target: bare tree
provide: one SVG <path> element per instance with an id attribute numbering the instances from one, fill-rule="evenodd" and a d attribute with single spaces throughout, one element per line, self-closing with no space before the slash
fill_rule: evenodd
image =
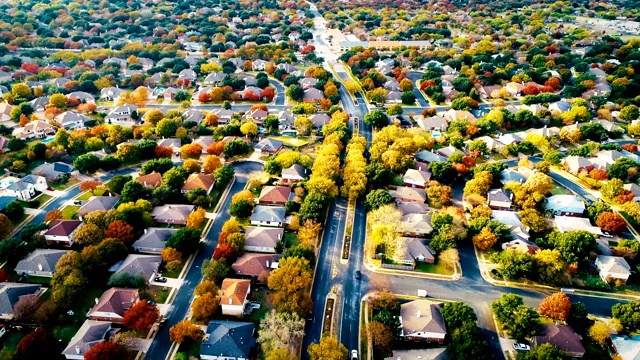
<path id="1" fill-rule="evenodd" d="M 290 353 L 294 352 L 304 334 L 304 320 L 294 313 L 276 313 L 272 309 L 260 323 L 260 329 L 258 335 L 258 340 L 261 344 L 265 352 L 268 353 L 279 348 L 288 348 Z"/>
<path id="2" fill-rule="evenodd" d="M 14 312 L 14 319 L 18 322 L 25 323 L 29 323 L 34 322 L 35 317 L 34 316 L 39 307 L 40 307 L 41 303 L 38 297 L 33 295 L 25 295 L 27 296 L 22 296 L 14 306 L 13 310 Z"/>

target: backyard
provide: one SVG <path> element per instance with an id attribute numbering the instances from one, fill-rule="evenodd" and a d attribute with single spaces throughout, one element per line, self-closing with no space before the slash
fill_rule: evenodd
<path id="1" fill-rule="evenodd" d="M 75 216 L 80 207 L 81 206 L 77 206 L 69 205 L 62 208 L 62 214 L 64 219 L 74 219 Z"/>

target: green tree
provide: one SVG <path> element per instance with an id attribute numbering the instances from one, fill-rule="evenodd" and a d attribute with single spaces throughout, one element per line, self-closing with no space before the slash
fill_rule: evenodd
<path id="1" fill-rule="evenodd" d="M 85 174 L 94 172 L 98 169 L 99 165 L 99 159 L 93 154 L 85 154 L 80 156 L 74 161 L 73 165 L 79 172 Z"/>
<path id="2" fill-rule="evenodd" d="M 175 135 L 178 128 L 178 124 L 172 119 L 162 119 L 157 123 L 155 131 L 157 136 L 164 137 L 170 137 Z"/>
<path id="3" fill-rule="evenodd" d="M 7 205 L 4 211 L 4 213 L 8 219 L 14 222 L 15 222 L 21 219 L 25 212 L 23 207 L 20 202 L 14 200 Z"/>
<path id="4" fill-rule="evenodd" d="M 607 199 L 612 200 L 617 196 L 621 194 L 623 190 L 623 185 L 624 185 L 623 181 L 618 178 L 613 178 L 601 186 L 600 191 L 602 196 Z M 626 173 L 625 176 L 626 178 Z"/>
<path id="5" fill-rule="evenodd" d="M 401 105 L 399 104 L 394 104 L 390 106 L 389 106 L 387 110 L 387 115 L 391 116 L 400 115 L 403 113 L 403 109 Z"/>
<path id="6" fill-rule="evenodd" d="M 375 210 L 384 205 L 395 204 L 395 198 L 390 194 L 388 190 L 384 189 L 378 189 L 371 192 L 366 195 L 365 203 L 365 207 L 366 211 L 370 211 Z"/>
<path id="7" fill-rule="evenodd" d="M 546 343 L 544 344 L 538 345 L 531 347 L 530 351 L 522 351 L 517 353 L 517 360 L 554 360 L 571 357 L 569 354 L 556 348 L 550 344 Z"/>
<path id="8" fill-rule="evenodd" d="M 132 176 L 130 175 L 121 175 L 117 174 L 107 183 L 107 187 L 112 193 L 117 194 L 121 194 L 122 191 L 125 185 L 126 184 L 132 180 Z"/>
<path id="9" fill-rule="evenodd" d="M 173 189 L 179 189 L 183 186 L 188 174 L 182 167 L 174 167 L 163 174 L 162 178 L 162 182 L 163 186 L 166 186 Z"/>
<path id="10" fill-rule="evenodd" d="M 383 128 L 389 124 L 389 119 L 387 115 L 383 111 L 379 110 L 372 110 L 364 116 L 363 120 L 365 124 L 375 128 Z"/>
<path id="11" fill-rule="evenodd" d="M 629 122 L 638 119 L 640 116 L 640 111 L 638 107 L 638 106 L 631 104 L 626 106 L 620 111 L 619 118 L 625 121 Z"/>
<path id="12" fill-rule="evenodd" d="M 631 301 L 627 303 L 621 303 L 615 304 L 612 308 L 612 316 L 620 321 L 620 322 L 624 328 L 625 332 L 629 333 L 638 332 L 640 329 L 640 301 Z"/>
<path id="13" fill-rule="evenodd" d="M 121 193 L 121 200 L 123 203 L 130 202 L 134 202 L 141 199 L 150 199 L 151 195 L 151 191 L 142 184 L 136 181 L 132 180 L 125 184 Z"/>
<path id="14" fill-rule="evenodd" d="M 229 273 L 231 269 L 226 263 L 225 259 L 213 260 L 206 260 L 203 262 L 201 271 L 203 275 L 204 279 L 213 281 L 218 283 L 222 281 Z"/>
<path id="15" fill-rule="evenodd" d="M 564 259 L 569 263 L 576 263 L 584 261 L 588 261 L 589 253 L 596 248 L 596 240 L 594 235 L 584 230 L 580 230 L 576 231 L 570 231 L 563 233 L 555 231 L 549 234 L 547 238 L 547 242 L 561 253 Z"/>
<path id="16" fill-rule="evenodd" d="M 451 163 L 447 162 L 433 162 L 429 165 L 429 169 L 431 172 L 434 180 L 444 184 L 453 182 L 457 175 L 457 171 L 453 167 Z"/>
<path id="17" fill-rule="evenodd" d="M 167 240 L 165 246 L 174 248 L 184 254 L 191 254 L 195 252 L 199 244 L 200 240 L 201 231 L 199 229 L 187 228 L 181 228 Z"/>
<path id="18" fill-rule="evenodd" d="M 219 168 L 215 171 L 214 176 L 216 180 L 216 185 L 220 188 L 221 188 L 227 185 L 234 178 L 235 174 L 234 168 L 229 165 L 223 165 L 223 166 Z"/>
<path id="19" fill-rule="evenodd" d="M 302 101 L 304 96 L 304 91 L 302 87 L 296 84 L 294 84 L 289 87 L 286 92 L 289 97 L 294 101 Z"/>
<path id="20" fill-rule="evenodd" d="M 229 211 L 230 214 L 239 218 L 246 218 L 250 216 L 252 212 L 253 208 L 253 204 L 248 201 L 244 199 L 241 199 L 231 204 Z"/>

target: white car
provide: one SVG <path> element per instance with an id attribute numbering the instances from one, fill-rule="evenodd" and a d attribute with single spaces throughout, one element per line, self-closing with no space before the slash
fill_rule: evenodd
<path id="1" fill-rule="evenodd" d="M 522 343 L 515 343 L 513 346 L 514 349 L 520 351 L 528 351 L 530 350 L 530 346 Z"/>
<path id="2" fill-rule="evenodd" d="M 354 350 L 351 351 L 351 359 L 354 360 L 358 360 L 358 351 L 354 349 Z"/>

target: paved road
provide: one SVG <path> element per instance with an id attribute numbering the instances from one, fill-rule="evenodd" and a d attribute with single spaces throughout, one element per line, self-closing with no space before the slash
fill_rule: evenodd
<path id="1" fill-rule="evenodd" d="M 274 106 L 284 106 L 285 104 L 285 87 L 279 82 L 269 77 L 269 81 L 272 86 L 275 87 L 276 91 L 276 96 L 274 99 L 273 104 L 269 104 L 269 107 Z"/>
<path id="2" fill-rule="evenodd" d="M 426 108 L 430 107 L 428 100 L 424 97 L 422 93 L 419 89 L 417 84 L 416 81 L 421 79 L 423 74 L 424 73 L 413 71 L 407 75 L 407 76 L 412 82 L 414 86 L 412 91 L 414 95 L 416 98 L 416 105 L 419 106 L 423 106 Z"/>
<path id="3" fill-rule="evenodd" d="M 221 207 L 219 213 L 206 237 L 206 241 L 202 245 L 195 258 L 185 277 L 182 285 L 179 289 L 171 306 L 167 314 L 169 317 L 169 323 L 157 333 L 144 358 L 151 360 L 158 360 L 165 359 L 172 345 L 169 336 L 169 329 L 178 322 L 184 319 L 189 309 L 195 288 L 202 280 L 201 268 L 200 267 L 203 261 L 211 258 L 217 243 L 218 235 L 221 233 L 222 225 L 231 217 L 227 211 L 231 202 L 232 195 L 244 189 L 249 179 L 250 173 L 261 171 L 263 166 L 262 164 L 255 162 L 241 162 L 233 164 L 236 176 L 236 179 L 230 190 L 228 195 Z"/>

